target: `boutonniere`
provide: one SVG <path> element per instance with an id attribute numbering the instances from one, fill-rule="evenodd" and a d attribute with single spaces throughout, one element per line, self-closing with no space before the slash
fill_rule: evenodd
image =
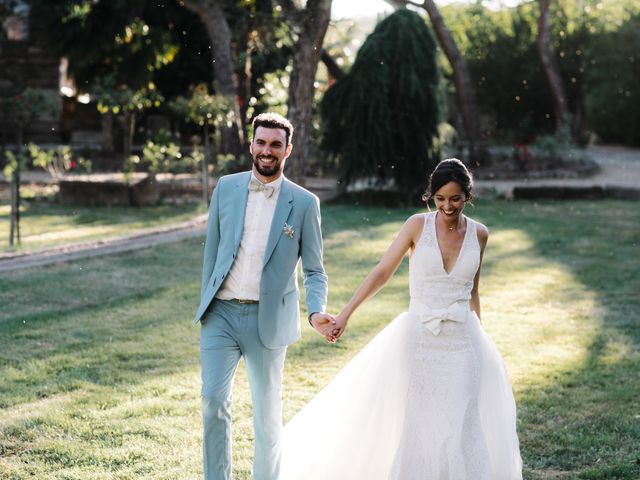
<path id="1" fill-rule="evenodd" d="M 294 230 L 292 226 L 286 223 L 285 222 L 283 229 L 284 233 L 290 238 L 293 238 L 294 234 Z"/>

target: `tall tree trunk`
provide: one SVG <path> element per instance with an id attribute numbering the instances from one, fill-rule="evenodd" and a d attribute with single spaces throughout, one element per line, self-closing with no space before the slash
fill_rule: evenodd
<path id="1" fill-rule="evenodd" d="M 13 246 L 16 235 L 16 232 L 19 232 L 19 225 L 20 183 L 19 167 L 16 167 L 16 169 L 12 174 L 10 189 L 10 202 L 11 200 L 10 209 L 10 221 L 9 242 L 9 246 Z"/>
<path id="2" fill-rule="evenodd" d="M 469 161 L 474 164 L 481 164 L 486 156 L 486 147 L 482 137 L 475 91 L 466 62 L 459 49 L 434 0 L 425 0 L 421 3 L 408 0 L 386 0 L 395 7 L 411 5 L 421 7 L 427 12 L 439 43 L 452 67 L 455 88 L 458 107 L 462 118 L 463 126 L 469 145 Z"/>
<path id="3" fill-rule="evenodd" d="M 113 115 L 110 111 L 102 115 L 101 116 L 102 144 L 102 149 L 105 154 L 110 155 L 114 153 L 113 128 Z"/>
<path id="4" fill-rule="evenodd" d="M 310 141 L 312 129 L 312 119 L 315 76 L 322 53 L 322 45 L 329 24 L 332 0 L 307 0 L 305 8 L 299 9 L 294 6 L 292 1 L 281 1 L 287 16 L 293 20 L 298 39 L 294 48 L 292 73 L 290 79 L 288 105 L 288 117 L 294 126 L 296 132 L 294 136 L 294 147 L 290 162 L 293 180 L 302 183 L 307 170 L 307 165 L 309 161 Z"/>
<path id="5" fill-rule="evenodd" d="M 234 122 L 231 126 L 223 125 L 221 129 L 221 154 L 232 154 L 237 157 L 244 153 L 242 129 L 242 120 L 236 96 L 237 92 L 231 51 L 232 35 L 222 7 L 218 0 L 177 0 L 180 4 L 197 14 L 205 25 L 211 43 L 213 55 L 213 64 L 214 86 L 215 93 L 223 95 L 229 99 L 231 105 L 234 105 Z"/>
<path id="6" fill-rule="evenodd" d="M 23 134 L 24 126 L 20 124 L 17 130 L 17 142 L 16 165 L 14 172 L 12 173 L 11 186 L 11 198 L 10 221 L 9 246 L 13 246 L 16 239 L 18 244 L 20 241 L 20 212 L 21 194 L 20 190 L 23 147 Z"/>
<path id="7" fill-rule="evenodd" d="M 540 57 L 543 69 L 547 78 L 553 101 L 555 119 L 557 128 L 564 126 L 570 118 L 567 99 L 564 89 L 563 83 L 550 41 L 550 33 L 549 8 L 551 0 L 539 0 L 540 14 L 538 21 L 538 35 L 537 40 Z"/>
<path id="8" fill-rule="evenodd" d="M 247 113 L 249 108 L 251 96 L 252 74 L 253 76 L 252 54 L 255 43 L 255 39 L 258 35 L 256 31 L 248 31 L 245 36 L 245 43 L 244 47 L 245 51 L 245 58 L 244 67 L 239 81 L 242 101 L 240 102 L 239 109 L 241 118 L 247 118 Z M 246 127 L 242 121 L 243 134 L 243 138 L 247 137 Z"/>
<path id="9" fill-rule="evenodd" d="M 135 129 L 135 112 L 127 112 L 122 115 L 123 137 L 123 166 L 126 166 L 129 161 L 131 154 Z"/>
<path id="10" fill-rule="evenodd" d="M 479 115 L 474 87 L 468 69 L 466 62 L 436 5 L 433 0 L 425 0 L 422 7 L 427 11 L 439 42 L 452 67 L 454 83 L 456 88 L 458 104 L 469 144 L 469 161 L 478 165 L 484 161 L 486 154 L 486 149 L 482 139 Z"/>

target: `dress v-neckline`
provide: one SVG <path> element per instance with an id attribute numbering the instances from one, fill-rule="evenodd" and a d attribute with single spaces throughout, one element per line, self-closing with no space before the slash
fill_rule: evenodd
<path id="1" fill-rule="evenodd" d="M 466 228 L 464 236 L 458 253 L 454 264 L 448 272 L 445 267 L 445 263 L 441 248 L 438 239 L 436 221 L 438 212 L 436 212 L 433 218 L 433 229 L 434 237 L 437 249 L 439 254 L 441 267 L 446 276 L 450 276 L 457 266 L 459 262 L 461 256 L 466 243 L 469 230 L 469 220 L 465 215 L 461 214 L 465 220 L 466 224 Z"/>

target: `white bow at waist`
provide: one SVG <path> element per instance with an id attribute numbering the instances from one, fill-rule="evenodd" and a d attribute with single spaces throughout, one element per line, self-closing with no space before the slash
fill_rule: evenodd
<path id="1" fill-rule="evenodd" d="M 469 301 L 462 301 L 454 303 L 447 307 L 443 308 L 431 308 L 414 299 L 411 299 L 409 312 L 419 317 L 420 321 L 436 336 L 442 331 L 442 322 L 446 320 L 462 323 L 466 321 L 467 315 L 470 310 Z"/>

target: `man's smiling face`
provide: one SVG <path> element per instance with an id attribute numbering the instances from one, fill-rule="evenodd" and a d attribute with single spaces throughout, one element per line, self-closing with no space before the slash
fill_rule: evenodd
<path id="1" fill-rule="evenodd" d="M 287 144 L 286 131 L 279 128 L 269 128 L 260 126 L 255 130 L 253 140 L 250 146 L 250 151 L 253 158 L 253 171 L 257 178 L 266 183 L 273 181 L 280 177 L 284 169 L 285 162 L 291 152 L 292 144 Z"/>

